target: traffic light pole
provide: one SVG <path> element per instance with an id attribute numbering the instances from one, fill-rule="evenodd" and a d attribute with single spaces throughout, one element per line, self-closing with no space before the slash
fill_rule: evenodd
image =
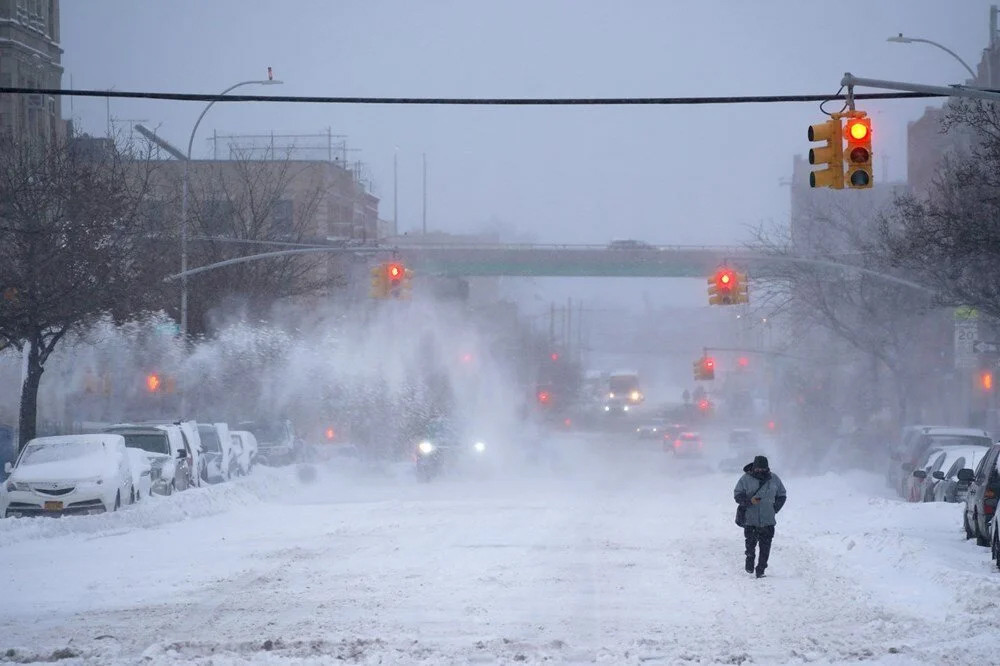
<path id="1" fill-rule="evenodd" d="M 923 93 L 952 97 L 961 97 L 993 101 L 1000 101 L 1000 92 L 962 85 L 938 86 L 856 77 L 848 72 L 842 78 L 841 85 L 848 89 L 847 101 L 850 108 L 854 110 L 854 99 L 853 90 L 855 86 L 897 91 Z"/>

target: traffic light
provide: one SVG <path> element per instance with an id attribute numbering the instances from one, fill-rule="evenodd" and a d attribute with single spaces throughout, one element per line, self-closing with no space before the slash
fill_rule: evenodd
<path id="1" fill-rule="evenodd" d="M 537 399 L 539 403 L 545 405 L 550 403 L 551 399 L 551 395 L 548 391 L 542 390 L 537 393 Z"/>
<path id="2" fill-rule="evenodd" d="M 745 276 L 729 268 L 724 267 L 717 270 L 713 276 L 708 278 L 709 290 L 709 305 L 729 305 L 749 301 L 746 297 Z"/>
<path id="3" fill-rule="evenodd" d="M 388 293 L 389 297 L 399 297 L 402 284 L 403 284 L 405 275 L 405 268 L 399 263 L 392 262 L 384 265 L 384 270 Z"/>
<path id="4" fill-rule="evenodd" d="M 828 187 L 834 189 L 843 189 L 844 185 L 843 150 L 843 129 L 839 114 L 834 114 L 829 121 L 813 125 L 808 128 L 808 141 L 813 142 L 825 141 L 826 146 L 809 149 L 808 162 L 813 165 L 827 165 L 824 169 L 810 172 L 809 179 L 810 187 Z"/>
<path id="5" fill-rule="evenodd" d="M 736 285 L 734 289 L 735 303 L 749 303 L 748 282 L 746 274 L 737 272 L 735 275 L 736 277 Z"/>
<path id="6" fill-rule="evenodd" d="M 985 370 L 980 372 L 978 384 L 983 391 L 991 391 L 993 387 L 993 371 Z"/>
<path id="7" fill-rule="evenodd" d="M 149 393 L 156 393 L 162 388 L 162 381 L 160 377 L 157 373 L 149 373 L 145 379 L 145 385 Z"/>
<path id="8" fill-rule="evenodd" d="M 844 133 L 847 142 L 846 153 L 844 157 L 846 165 L 846 182 L 850 189 L 864 189 L 871 188 L 873 183 L 872 160 L 871 120 L 866 117 L 852 117 L 847 120 Z"/>
<path id="9" fill-rule="evenodd" d="M 705 356 L 694 362 L 694 378 L 697 380 L 714 380 L 715 360 L 711 357 Z"/>
<path id="10" fill-rule="evenodd" d="M 749 363 L 749 359 L 746 357 L 739 357 L 737 362 L 738 368 L 744 369 L 748 367 Z"/>
<path id="11" fill-rule="evenodd" d="M 557 362 L 560 358 L 560 356 L 558 352 L 553 352 L 550 354 L 550 358 L 552 362 Z"/>

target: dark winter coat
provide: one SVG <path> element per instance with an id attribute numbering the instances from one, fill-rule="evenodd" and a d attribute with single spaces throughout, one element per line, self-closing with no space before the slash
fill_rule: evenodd
<path id="1" fill-rule="evenodd" d="M 743 468 L 744 473 L 737 483 L 734 492 L 734 500 L 742 506 L 746 507 L 745 526 L 750 527 L 761 527 L 774 526 L 776 522 L 776 515 L 786 502 L 786 489 L 778 476 L 768 471 L 759 478 L 751 473 L 753 467 L 752 462 Z M 757 504 L 752 504 L 750 500 L 755 495 L 762 500 Z"/>

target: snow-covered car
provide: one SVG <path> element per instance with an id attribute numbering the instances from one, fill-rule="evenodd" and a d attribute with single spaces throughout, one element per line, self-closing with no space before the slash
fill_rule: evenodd
<path id="1" fill-rule="evenodd" d="M 233 446 L 232 440 L 229 435 L 228 426 L 224 423 L 199 423 L 197 428 L 200 441 L 203 461 L 202 472 L 202 479 L 210 483 L 220 483 L 230 479 L 237 464 L 232 450 Z"/>
<path id="2" fill-rule="evenodd" d="M 955 502 L 964 501 L 970 483 L 974 475 L 973 469 L 988 451 L 988 447 L 973 446 L 969 447 L 959 446 L 955 447 L 946 447 L 942 449 L 946 456 L 942 466 L 937 470 L 932 472 L 929 492 L 925 492 L 924 501 L 932 501 Z"/>
<path id="3" fill-rule="evenodd" d="M 912 473 L 925 462 L 927 455 L 931 449 L 962 445 L 988 447 L 993 443 L 987 432 L 981 429 L 963 428 L 939 426 L 913 426 L 904 429 L 900 444 L 890 452 L 891 463 L 889 473 L 889 479 L 902 497 L 907 498 L 911 485 Z"/>
<path id="4" fill-rule="evenodd" d="M 304 447 L 302 442 L 295 434 L 291 422 L 287 420 L 276 420 L 272 421 L 248 421 L 240 422 L 238 428 L 252 433 L 256 438 L 258 445 L 257 462 L 271 466 L 289 464 L 302 458 Z"/>
<path id="5" fill-rule="evenodd" d="M 132 486 L 128 503 L 132 504 L 138 501 L 143 497 L 147 497 L 151 495 L 151 465 L 149 460 L 144 451 L 132 448 L 126 446 L 126 452 L 129 459 L 132 482 Z"/>
<path id="6" fill-rule="evenodd" d="M 163 495 L 169 495 L 176 490 L 185 490 L 192 484 L 191 456 L 179 426 L 174 424 L 141 425 L 122 424 L 109 427 L 106 432 L 123 435 L 127 448 L 143 451 L 151 466 L 151 484 L 152 492 Z"/>
<path id="7" fill-rule="evenodd" d="M 905 482 L 903 488 L 903 498 L 910 502 L 923 502 L 928 493 L 933 493 L 934 473 L 941 470 L 947 454 L 940 449 L 932 449 L 920 466 L 912 472 L 910 476 Z"/>
<path id="8" fill-rule="evenodd" d="M 233 442 L 233 449 L 238 465 L 238 473 L 242 475 L 249 474 L 255 464 L 258 450 L 258 445 L 256 439 L 252 433 L 248 431 L 234 430 L 229 432 Z"/>
<path id="9" fill-rule="evenodd" d="M 14 466 L 9 463 L 5 466 L 9 476 L 6 482 L 2 505 L 3 515 L 20 517 L 42 515 L 87 514 L 118 510 L 133 493 L 133 477 L 124 438 L 114 434 L 92 434 L 36 438 L 29 441 L 22 450 Z"/>
<path id="10" fill-rule="evenodd" d="M 188 481 L 187 486 L 200 486 L 204 477 L 205 461 L 201 452 L 201 441 L 198 429 L 198 424 L 192 420 L 187 421 L 144 421 L 136 425 L 147 426 L 163 426 L 168 428 L 172 442 L 176 442 L 178 437 L 183 451 L 177 449 L 176 456 L 181 463 L 177 467 L 182 472 L 187 471 Z M 181 490 L 185 489 L 179 480 L 176 490 Z"/>

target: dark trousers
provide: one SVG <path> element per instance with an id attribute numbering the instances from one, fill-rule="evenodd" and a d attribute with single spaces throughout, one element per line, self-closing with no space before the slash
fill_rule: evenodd
<path id="1" fill-rule="evenodd" d="M 766 569 L 772 542 L 775 532 L 775 526 L 758 527 L 752 526 L 747 526 L 744 528 L 745 540 L 745 546 L 746 564 L 748 568 L 752 568 L 754 564 L 757 546 L 759 542 L 759 556 L 756 563 L 756 572 L 761 573 Z"/>

